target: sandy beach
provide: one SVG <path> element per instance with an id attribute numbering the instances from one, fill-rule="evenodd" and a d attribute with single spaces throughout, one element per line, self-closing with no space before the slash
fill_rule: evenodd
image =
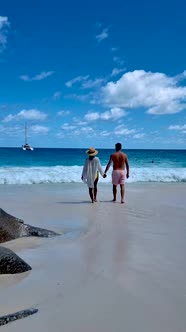
<path id="1" fill-rule="evenodd" d="M 186 191 L 185 184 L 148 183 L 144 184 L 126 184 L 126 191 L 125 204 L 119 204 L 119 192 L 117 203 L 111 202 L 112 196 L 111 184 L 98 184 L 98 202 L 91 205 L 86 184 L 75 184 L 41 185 L 0 185 L 0 207 L 14 216 L 23 219 L 25 223 L 53 230 L 62 235 L 52 238 L 23 238 L 2 244 L 11 249 L 32 266 L 32 270 L 23 274 L 0 276 L 0 309 L 1 315 L 9 314 L 19 310 L 34 307 L 40 310 L 34 315 L 1 327 L 1 331 L 33 331 L 72 332 L 76 331 L 85 332 L 178 332 L 186 332 L 186 262 L 185 258 L 186 246 L 186 207 L 185 203 Z"/>

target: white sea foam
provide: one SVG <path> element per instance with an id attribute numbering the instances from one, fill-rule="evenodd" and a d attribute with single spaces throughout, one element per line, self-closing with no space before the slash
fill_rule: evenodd
<path id="1" fill-rule="evenodd" d="M 82 166 L 56 166 L 54 167 L 36 167 L 26 168 L 22 167 L 0 168 L 0 184 L 30 184 L 53 183 L 69 183 L 73 182 L 75 183 L 82 182 L 81 180 Z M 148 168 L 130 168 L 130 177 L 127 181 L 128 183 L 137 182 L 186 182 L 186 168 L 160 168 L 156 167 Z M 103 179 L 100 175 L 100 182 L 107 183 L 111 183 L 111 168 L 106 179 Z M 103 165 L 103 169 L 105 168 Z"/>

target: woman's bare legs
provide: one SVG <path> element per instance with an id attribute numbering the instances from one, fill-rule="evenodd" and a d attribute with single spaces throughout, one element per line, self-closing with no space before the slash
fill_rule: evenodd
<path id="1" fill-rule="evenodd" d="M 98 176 L 94 182 L 94 201 L 97 202 L 97 185 L 99 177 L 98 179 Z"/>
<path id="2" fill-rule="evenodd" d="M 93 189 L 94 188 L 89 188 L 89 195 L 91 199 L 92 203 L 94 203 Z"/>

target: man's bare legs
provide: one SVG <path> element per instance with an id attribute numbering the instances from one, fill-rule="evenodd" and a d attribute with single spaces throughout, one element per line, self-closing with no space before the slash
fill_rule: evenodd
<path id="1" fill-rule="evenodd" d="M 121 202 L 123 205 L 124 201 L 124 197 L 125 191 L 124 184 L 120 184 L 120 188 L 121 198 Z"/>
<path id="2" fill-rule="evenodd" d="M 113 184 L 113 202 L 116 202 L 117 188 L 117 186 Z"/>
<path id="3" fill-rule="evenodd" d="M 124 202 L 124 197 L 125 191 L 124 184 L 120 184 L 120 188 L 121 200 L 122 205 Z M 115 185 L 113 185 L 113 202 L 116 202 L 117 190 L 117 186 Z"/>

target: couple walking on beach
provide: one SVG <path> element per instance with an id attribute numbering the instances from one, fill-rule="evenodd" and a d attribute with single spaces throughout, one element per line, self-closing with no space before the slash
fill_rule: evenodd
<path id="1" fill-rule="evenodd" d="M 129 164 L 127 155 L 121 151 L 122 147 L 121 143 L 116 143 L 115 148 L 116 152 L 110 155 L 110 158 L 104 172 L 103 171 L 99 158 L 95 156 L 99 153 L 96 149 L 92 147 L 86 151 L 89 157 L 85 161 L 82 173 L 81 179 L 88 184 L 89 191 L 89 195 L 91 199 L 92 203 L 97 202 L 97 186 L 99 178 L 99 173 L 105 178 L 110 167 L 113 162 L 112 180 L 113 188 L 113 202 L 116 202 L 117 190 L 117 185 L 120 185 L 121 203 L 124 203 L 124 199 L 125 189 L 124 185 L 125 181 L 125 165 L 126 167 L 126 178 L 129 178 Z"/>

